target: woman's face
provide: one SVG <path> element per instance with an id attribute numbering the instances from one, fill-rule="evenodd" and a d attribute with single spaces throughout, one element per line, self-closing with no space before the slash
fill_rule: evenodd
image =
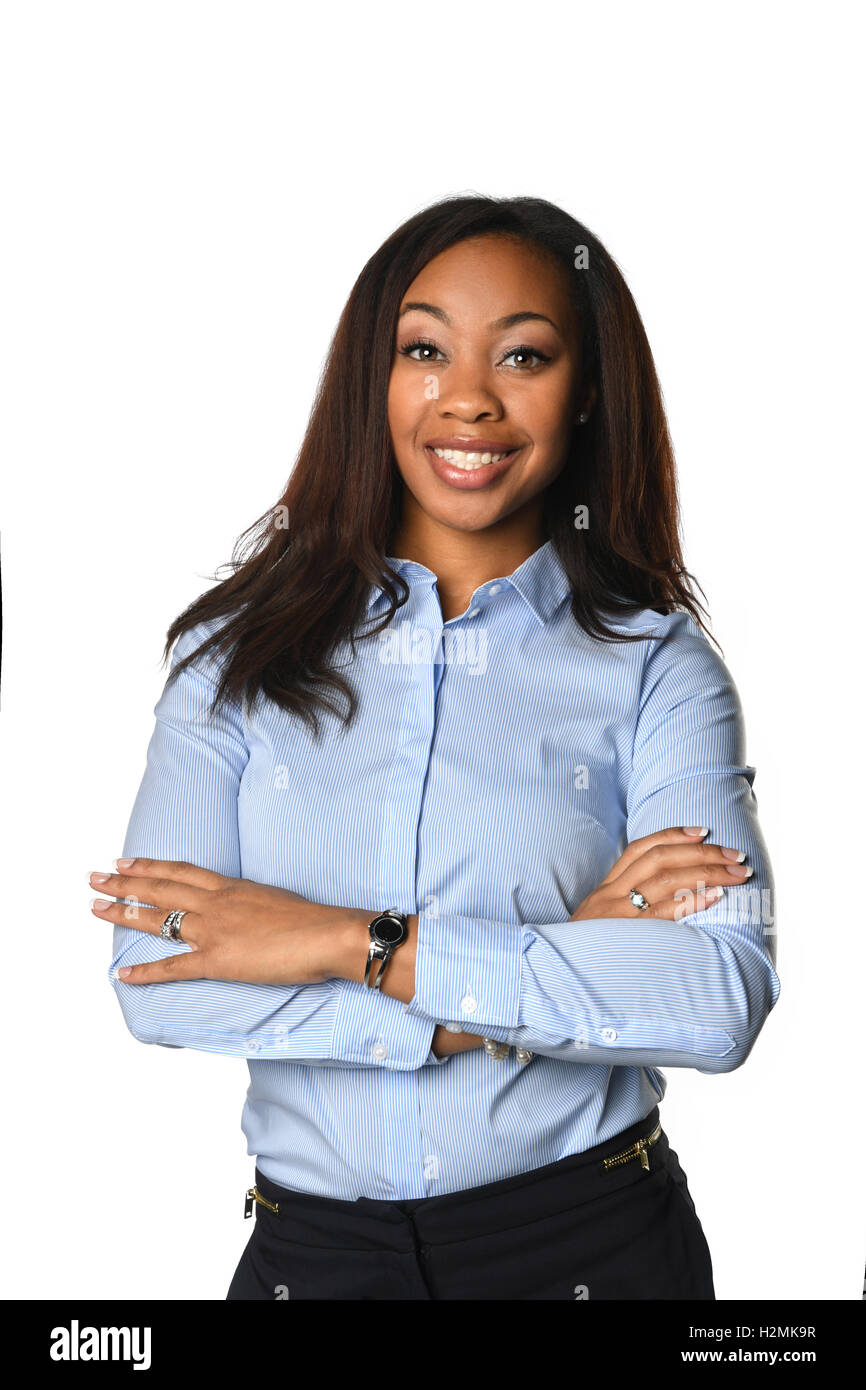
<path id="1" fill-rule="evenodd" d="M 565 271 L 530 245 L 492 234 L 460 242 L 432 259 L 410 285 L 401 304 L 388 395 L 388 416 L 394 454 L 407 491 L 406 502 L 438 523 L 465 532 L 487 528 L 527 507 L 536 516 L 541 495 L 563 467 L 579 411 L 592 407 L 594 388 L 582 390 L 578 319 L 565 288 Z"/>

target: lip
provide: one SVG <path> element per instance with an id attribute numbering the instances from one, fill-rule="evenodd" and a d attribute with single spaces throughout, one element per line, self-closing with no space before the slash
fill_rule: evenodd
<path id="1" fill-rule="evenodd" d="M 465 437 L 453 436 L 446 438 L 433 438 L 426 441 L 425 447 L 461 450 L 480 453 L 489 452 L 494 453 L 515 451 L 518 446 L 513 445 L 506 441 L 500 441 L 479 437 Z"/>
<path id="2" fill-rule="evenodd" d="M 496 448 L 489 448 L 491 441 L 463 440 L 458 444 L 454 439 L 447 442 L 431 441 L 424 446 L 424 451 L 433 472 L 439 480 L 456 490 L 477 490 L 494 482 L 508 469 L 519 454 L 523 446 L 512 447 L 504 458 L 498 462 L 480 466 L 471 471 L 462 470 L 435 455 L 434 448 L 456 448 L 466 449 L 469 443 L 473 445 L 472 452 L 507 452 L 501 444 Z"/>

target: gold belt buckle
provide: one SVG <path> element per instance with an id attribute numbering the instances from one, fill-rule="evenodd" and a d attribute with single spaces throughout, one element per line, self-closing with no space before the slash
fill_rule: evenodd
<path id="1" fill-rule="evenodd" d="M 618 1154 L 612 1155 L 602 1160 L 605 1171 L 638 1158 L 644 1170 L 651 1171 L 647 1151 L 650 1146 L 657 1142 L 661 1135 L 662 1128 L 660 1120 L 651 1134 L 638 1140 L 627 1149 Z"/>
<path id="2" fill-rule="evenodd" d="M 262 1205 L 275 1214 L 279 1214 L 279 1204 L 271 1201 L 258 1191 L 257 1187 L 254 1186 L 247 1190 L 244 1211 L 244 1217 L 249 1219 L 252 1215 L 254 1201 Z"/>

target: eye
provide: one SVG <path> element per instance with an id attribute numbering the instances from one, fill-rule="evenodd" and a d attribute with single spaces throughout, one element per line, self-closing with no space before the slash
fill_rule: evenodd
<path id="1" fill-rule="evenodd" d="M 518 356 L 535 358 L 541 363 L 546 363 L 551 360 L 550 356 L 530 347 L 527 345 L 522 345 L 509 351 L 503 359 L 503 362 L 512 357 Z M 516 368 L 518 370 L 535 370 L 532 366 L 526 365 L 522 365 Z"/>
<path id="2" fill-rule="evenodd" d="M 502 363 L 506 363 L 510 357 L 519 357 L 535 360 L 514 365 L 513 369 L 519 371 L 532 371 L 552 360 L 549 355 L 524 344 L 508 351 L 502 359 Z M 428 339 L 419 338 L 398 349 L 400 354 L 414 360 L 431 363 L 435 361 L 433 354 L 439 354 L 444 357 L 437 345 Z M 415 358 L 414 354 L 420 351 L 429 355 Z"/>
<path id="3" fill-rule="evenodd" d="M 419 349 L 423 349 L 432 353 L 440 352 L 438 347 L 429 340 L 422 339 L 418 339 L 399 349 L 401 355 L 412 358 L 412 354 Z M 433 358 L 416 358 L 413 360 L 424 361 L 431 361 Z"/>

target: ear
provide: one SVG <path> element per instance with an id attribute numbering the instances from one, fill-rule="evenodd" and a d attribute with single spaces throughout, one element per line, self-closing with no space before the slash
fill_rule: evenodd
<path id="1" fill-rule="evenodd" d="M 575 424 L 580 425 L 580 419 L 579 418 L 581 413 L 591 414 L 595 406 L 597 395 L 596 384 L 593 382 L 579 392 L 579 401 L 575 413 Z"/>

